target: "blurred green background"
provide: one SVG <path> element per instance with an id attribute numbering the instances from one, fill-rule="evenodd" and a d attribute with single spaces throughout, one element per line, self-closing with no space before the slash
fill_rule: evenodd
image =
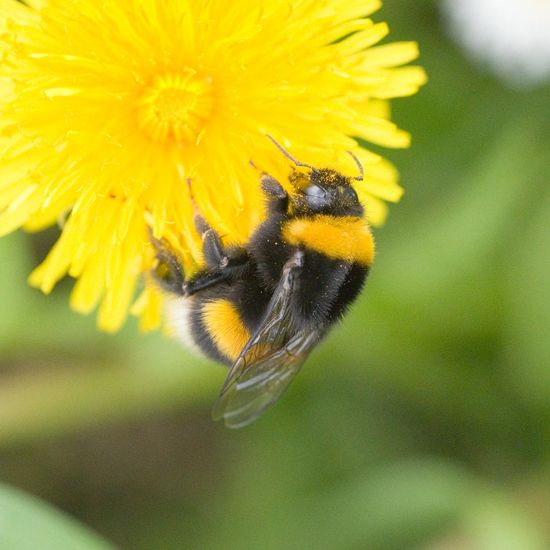
<path id="1" fill-rule="evenodd" d="M 120 549 L 195 549 L 542 550 L 550 548 L 550 179 L 547 160 L 550 141 L 549 86 L 529 91 L 507 89 L 489 73 L 471 63 L 445 33 L 436 1 L 388 0 L 376 19 L 389 21 L 393 40 L 418 40 L 430 81 L 417 97 L 395 101 L 395 120 L 415 136 L 412 149 L 386 153 L 399 166 L 407 193 L 383 229 L 376 232 L 379 254 L 366 291 L 347 319 L 314 354 L 282 402 L 252 427 L 234 432 L 210 421 L 210 408 L 226 373 L 222 367 L 192 358 L 175 343 L 158 334 L 139 336 L 134 320 L 116 337 L 97 333 L 94 317 L 82 318 L 68 310 L 69 280 L 47 298 L 25 285 L 25 279 L 56 237 L 56 231 L 32 237 L 19 232 L 0 241 L 0 480 L 13 488 L 0 488 L 0 549 L 100 549 L 109 545 L 15 487 L 40 498 L 77 519 Z"/>

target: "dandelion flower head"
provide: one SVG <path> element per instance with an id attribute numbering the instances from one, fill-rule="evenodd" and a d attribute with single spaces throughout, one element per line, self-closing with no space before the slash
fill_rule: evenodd
<path id="1" fill-rule="evenodd" d="M 99 305 L 99 326 L 108 331 L 121 327 L 133 302 L 147 328 L 159 323 L 162 298 L 145 276 L 156 263 L 150 235 L 167 240 L 180 256 L 186 271 L 190 273 L 201 263 L 200 239 L 193 226 L 193 209 L 188 180 L 200 212 L 227 242 L 244 243 L 265 214 L 255 166 L 288 184 L 289 163 L 264 136 L 272 135 L 301 160 L 353 174 L 356 169 L 347 151 L 353 151 L 365 167 L 366 178 L 356 187 L 373 223 L 381 223 L 386 213 L 385 201 L 397 201 L 402 194 L 394 167 L 382 157 L 361 147 L 360 140 L 386 147 L 407 147 L 410 137 L 390 120 L 389 99 L 414 94 L 426 79 L 421 67 L 404 66 L 419 55 L 415 42 L 376 45 L 389 33 L 386 23 L 375 23 L 369 16 L 381 6 L 378 0 L 242 0 L 230 3 L 217 0 L 61 0 L 0 0 L 0 236 L 22 227 L 33 232 L 58 223 L 63 230 L 44 262 L 31 274 L 31 283 L 48 293 L 67 274 L 76 279 L 70 302 L 77 311 L 90 312 Z M 144 281 L 141 296 L 134 302 L 139 281 Z"/>

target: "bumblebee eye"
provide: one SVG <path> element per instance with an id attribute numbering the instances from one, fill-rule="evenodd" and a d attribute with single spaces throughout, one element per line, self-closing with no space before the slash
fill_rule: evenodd
<path id="1" fill-rule="evenodd" d="M 309 197 L 319 199 L 323 198 L 327 195 L 326 194 L 325 190 L 320 187 L 316 185 L 312 184 L 313 185 L 309 185 L 304 191 L 304 194 L 308 196 Z"/>

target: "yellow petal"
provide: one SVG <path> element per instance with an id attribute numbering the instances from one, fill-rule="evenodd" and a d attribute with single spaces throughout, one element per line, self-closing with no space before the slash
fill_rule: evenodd
<path id="1" fill-rule="evenodd" d="M 419 54 L 418 44 L 415 42 L 398 42 L 387 44 L 374 47 L 365 52 L 362 57 L 361 67 L 366 70 L 371 70 L 379 68 L 386 68 L 399 66 L 410 62 L 418 58 Z"/>

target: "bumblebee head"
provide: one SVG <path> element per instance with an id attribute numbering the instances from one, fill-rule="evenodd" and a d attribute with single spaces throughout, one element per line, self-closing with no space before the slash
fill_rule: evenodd
<path id="1" fill-rule="evenodd" d="M 363 208 L 351 183 L 351 179 L 334 170 L 328 169 L 318 169 L 312 168 L 308 173 L 304 174 L 297 171 L 292 172 L 289 178 L 297 192 L 291 198 L 294 213 L 304 215 L 321 213 L 339 216 L 352 216 L 361 217 L 363 213 Z"/>
<path id="2" fill-rule="evenodd" d="M 295 159 L 275 140 L 271 136 L 267 136 L 282 153 L 298 167 L 304 167 L 306 171 L 293 170 L 288 178 L 297 192 L 291 198 L 292 210 L 299 215 L 309 215 L 321 213 L 338 216 L 347 216 L 362 217 L 364 210 L 352 185 L 352 179 L 363 180 L 363 168 L 356 156 L 350 150 L 349 152 L 360 170 L 360 175 L 354 178 L 348 177 L 334 170 L 326 168 L 320 169 Z"/>

